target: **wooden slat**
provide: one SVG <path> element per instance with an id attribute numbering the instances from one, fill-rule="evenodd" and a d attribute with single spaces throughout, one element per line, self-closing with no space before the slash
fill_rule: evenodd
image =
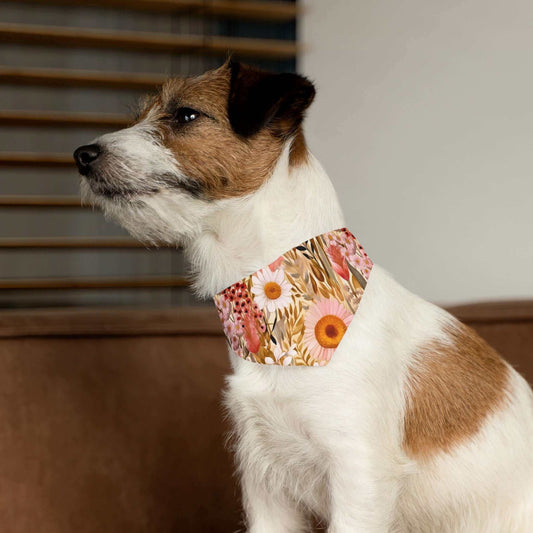
<path id="1" fill-rule="evenodd" d="M 85 307 L 18 309 L 0 309 L 0 338 L 79 336 L 126 336 L 197 335 L 223 338 L 224 334 L 218 315 L 213 305 L 205 305 L 190 307 L 137 307 L 133 308 L 123 307 Z"/>
<path id="2" fill-rule="evenodd" d="M 27 25 L 4 23 L 0 23 L 0 42 L 83 48 L 96 48 L 144 51 L 149 52 L 161 52 L 184 53 L 223 56 L 231 51 L 241 56 L 249 57 L 279 59 L 296 57 L 297 51 L 297 45 L 292 41 L 213 36 L 186 36 L 145 32 L 135 32 L 87 29 L 33 25 Z"/>
<path id="3" fill-rule="evenodd" d="M 88 289 L 125 289 L 160 288 L 187 287 L 189 283 L 186 278 L 179 276 L 151 276 L 149 277 L 123 277 L 119 278 L 115 277 L 111 278 L 104 277 L 92 278 L 88 277 L 76 278 L 36 278 L 14 279 L 0 279 L 0 290 L 45 290 Z"/>
<path id="4" fill-rule="evenodd" d="M 118 114 L 74 113 L 35 111 L 14 111 L 0 110 L 0 126 L 23 126 L 46 127 L 74 127 L 97 128 L 123 128 L 132 122 L 132 118 L 126 115 Z"/>
<path id="5" fill-rule="evenodd" d="M 279 22 L 295 20 L 298 14 L 298 7 L 296 3 L 288 2 L 252 2 L 229 0 L 212 0 L 206 3 L 205 0 L 198 0 L 188 3 L 195 4 L 196 9 L 204 10 L 208 15 L 251 19 L 265 21 L 274 21 Z"/>
<path id="6" fill-rule="evenodd" d="M 0 238 L 0 250 L 41 249 L 124 249 L 131 249 L 146 248 L 146 246 L 139 242 L 130 238 L 112 237 L 48 237 L 44 238 Z"/>
<path id="7" fill-rule="evenodd" d="M 126 9 L 133 10 L 144 10 L 156 12 L 183 13 L 202 16 L 225 17 L 248 19 L 266 21 L 281 22 L 294 20 L 299 12 L 296 3 L 276 1 L 254 2 L 242 0 L 118 0 L 77 0 L 76 6 L 89 6 Z M 72 0 L 23 0 L 27 3 L 40 4 L 73 5 Z"/>
<path id="8" fill-rule="evenodd" d="M 75 167 L 72 155 L 66 154 L 40 153 L 14 152 L 0 152 L 0 167 L 56 167 L 60 168 L 69 167 Z"/>
<path id="9" fill-rule="evenodd" d="M 91 87 L 115 89 L 130 89 L 143 91 L 150 90 L 160 85 L 165 81 L 166 77 L 162 76 L 145 74 L 141 75 L 133 73 L 110 73 L 94 71 L 85 71 L 54 69 L 33 69 L 6 67 L 0 67 L 0 83 L 6 84 L 52 86 L 57 87 Z"/>
<path id="10" fill-rule="evenodd" d="M 249 57 L 271 59 L 291 59 L 296 57 L 299 49 L 296 42 L 288 40 L 278 40 L 230 37 L 217 36 L 219 37 L 205 37 L 206 43 L 206 49 L 209 55 L 222 57 L 227 56 L 228 52 L 233 52 L 242 57 Z"/>
<path id="11" fill-rule="evenodd" d="M 81 204 L 81 199 L 76 196 L 59 196 L 55 197 L 47 196 L 0 196 L 0 207 L 7 208 L 73 208 L 79 208 L 86 207 Z"/>

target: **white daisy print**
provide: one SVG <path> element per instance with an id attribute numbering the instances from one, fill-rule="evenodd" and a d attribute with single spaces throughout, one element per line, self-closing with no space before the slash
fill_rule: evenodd
<path id="1" fill-rule="evenodd" d="M 295 345 L 293 345 L 285 352 L 283 352 L 279 345 L 275 345 L 273 353 L 275 360 L 271 357 L 265 357 L 265 364 L 279 364 L 280 360 L 283 366 L 290 366 L 292 362 L 294 356 L 298 355 L 295 348 Z"/>
<path id="2" fill-rule="evenodd" d="M 251 291 L 254 295 L 254 299 L 260 309 L 266 309 L 270 312 L 287 307 L 291 302 L 291 284 L 285 278 L 284 270 L 279 269 L 272 271 L 269 269 L 262 269 L 252 276 L 252 286 Z"/>

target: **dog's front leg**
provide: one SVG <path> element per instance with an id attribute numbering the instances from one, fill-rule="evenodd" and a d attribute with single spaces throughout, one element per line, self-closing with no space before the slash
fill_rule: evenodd
<path id="1" fill-rule="evenodd" d="M 301 533 L 307 531 L 308 524 L 303 514 L 298 509 L 295 503 L 290 501 L 284 494 L 267 491 L 260 480 L 249 474 L 245 473 L 241 479 L 243 498 L 243 503 L 246 516 L 248 533 Z"/>
<path id="2" fill-rule="evenodd" d="M 398 492 L 399 481 L 383 468 L 385 457 L 378 457 L 373 453 L 371 457 L 356 451 L 347 449 L 343 452 L 337 450 L 335 463 L 331 467 L 329 475 L 330 503 L 330 516 L 328 533 L 389 533 L 392 528 Z"/>

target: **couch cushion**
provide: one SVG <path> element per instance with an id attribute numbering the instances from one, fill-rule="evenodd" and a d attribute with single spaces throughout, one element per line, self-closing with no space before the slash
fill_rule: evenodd
<path id="1" fill-rule="evenodd" d="M 126 311 L 70 311 L 4 313 L 0 319 L 0 457 L 0 530 L 15 533 L 86 533 L 235 531 L 241 519 L 238 492 L 233 483 L 231 458 L 223 446 L 225 428 L 221 404 L 221 392 L 224 376 L 229 370 L 225 344 L 216 322 L 208 320 L 218 327 L 207 332 L 204 311 L 181 310 L 174 312 Z"/>
<path id="2" fill-rule="evenodd" d="M 488 302 L 457 306 L 447 309 L 453 314 L 473 328 L 526 378 L 531 385 L 533 381 L 533 301 L 524 300 L 511 302 Z"/>

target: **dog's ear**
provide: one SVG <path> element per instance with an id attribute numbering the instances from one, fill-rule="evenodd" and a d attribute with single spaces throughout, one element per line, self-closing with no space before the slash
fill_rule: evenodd
<path id="1" fill-rule="evenodd" d="M 306 110 L 313 100 L 315 93 L 314 85 L 303 76 L 289 73 L 279 74 L 268 73 L 230 60 L 228 64 L 231 73 L 228 103 L 228 115 L 232 129 L 238 134 L 245 137 L 252 136 L 263 128 L 269 126 L 277 135 L 288 136 L 294 133 L 302 121 Z"/>

